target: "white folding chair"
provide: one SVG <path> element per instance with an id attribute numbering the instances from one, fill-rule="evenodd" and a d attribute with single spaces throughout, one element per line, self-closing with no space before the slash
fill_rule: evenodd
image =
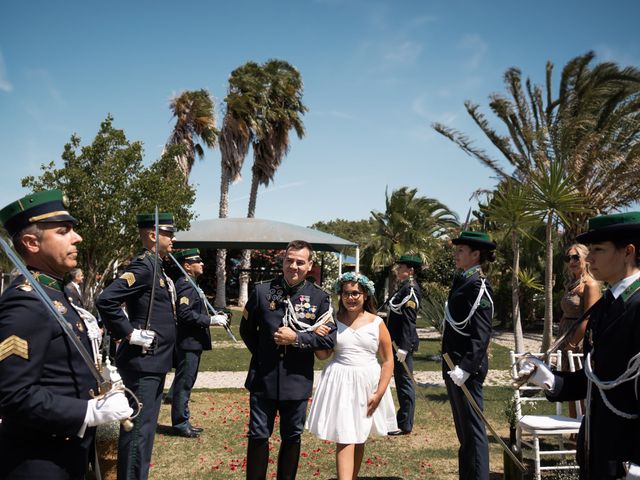
<path id="1" fill-rule="evenodd" d="M 570 351 L 570 350 L 566 352 L 568 360 L 569 367 L 569 371 L 574 372 L 583 369 L 583 353 L 575 352 Z M 577 418 L 582 418 L 583 414 L 582 406 L 582 402 L 579 400 L 575 402 Z"/>
<path id="2" fill-rule="evenodd" d="M 555 403 L 555 414 L 550 415 L 536 414 L 523 414 L 523 408 L 527 410 L 527 405 L 534 406 L 536 402 L 548 402 L 541 389 L 535 385 L 528 383 L 514 390 L 514 395 L 517 425 L 516 431 L 518 448 L 522 449 L 523 455 L 525 455 L 525 447 L 530 452 L 534 462 L 534 480 L 540 480 L 542 471 L 578 469 L 575 459 L 576 449 L 565 449 L 563 435 L 578 434 L 581 420 L 562 415 L 562 405 L 559 401 Z M 554 456 L 564 459 L 570 457 L 574 460 L 574 464 L 563 464 L 541 465 L 541 459 Z M 554 365 L 560 371 L 562 364 L 562 352 L 550 353 L 546 361 L 547 365 Z M 525 355 L 511 352 L 512 372 L 513 379 L 517 377 L 517 362 Z M 557 443 L 557 449 L 541 449 L 541 439 L 551 440 L 551 444 Z M 528 354 L 541 358 L 545 357 L 543 353 Z M 547 446 L 548 442 L 543 445 Z"/>

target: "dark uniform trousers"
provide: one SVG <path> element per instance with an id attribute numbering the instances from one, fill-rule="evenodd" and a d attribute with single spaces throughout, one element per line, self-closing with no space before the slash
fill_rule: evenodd
<path id="1" fill-rule="evenodd" d="M 630 462 L 640 465 L 640 383 L 631 379 L 605 391 L 608 401 L 620 411 L 636 416 L 636 418 L 625 418 L 614 413 L 604 402 L 601 394 L 596 386 L 592 386 L 590 421 L 590 448 L 587 456 L 585 444 L 584 417 L 578 439 L 577 459 L 580 466 L 580 480 L 625 478 L 623 462 Z M 611 381 L 619 377 L 627 368 L 629 361 L 640 352 L 640 291 L 636 291 L 625 300 L 621 294 L 615 301 L 608 290 L 593 308 L 586 328 L 584 340 L 584 355 L 591 353 L 593 373 L 602 381 Z M 548 399 L 552 401 L 572 401 L 586 398 L 588 382 L 584 370 L 573 372 L 555 372 L 556 380 L 553 393 L 547 392 Z"/>
<path id="2" fill-rule="evenodd" d="M 491 287 L 485 279 L 486 292 L 481 299 L 479 305 L 467 324 L 461 327 L 461 332 L 456 331 L 449 323 L 445 322 L 443 334 L 442 352 L 449 354 L 454 364 L 458 366 L 470 375 L 465 384 L 479 407 L 483 410 L 483 395 L 482 386 L 488 370 L 488 361 L 487 350 L 490 339 L 493 308 L 489 299 L 492 294 Z M 459 479 L 464 480 L 489 480 L 489 459 L 488 444 L 484 423 L 470 405 L 461 388 L 455 385 L 448 374 L 449 368 L 443 361 L 443 377 L 446 385 L 460 447 L 458 456 L 459 464 Z M 467 318 L 475 301 L 479 294 L 483 278 L 481 271 L 477 270 L 469 276 L 456 276 L 448 297 L 448 309 L 454 321 L 459 322 Z"/>
<path id="3" fill-rule="evenodd" d="M 409 372 L 413 373 L 413 352 L 418 349 L 419 341 L 416 328 L 417 311 L 423 295 L 418 284 L 411 278 L 404 281 L 391 298 L 391 302 L 398 303 L 408 296 L 413 288 L 418 304 L 413 297 L 402 306 L 399 312 L 389 311 L 387 324 L 392 341 L 396 344 L 397 348 L 407 351 L 405 362 L 407 368 L 394 356 L 394 378 L 399 406 L 396 417 L 399 430 L 406 432 L 411 432 L 413 428 L 415 405 L 415 386 Z"/>
<path id="4" fill-rule="evenodd" d="M 180 277 L 176 282 L 176 312 L 177 316 L 176 371 L 173 383 L 167 396 L 171 399 L 171 413 L 172 425 L 177 428 L 186 430 L 191 427 L 189 405 L 191 393 L 196 381 L 201 357 L 203 350 L 211 350 L 212 346 L 210 331 L 210 316 L 200 291 L 196 290 L 187 277 Z"/>
<path id="5" fill-rule="evenodd" d="M 172 365 L 176 334 L 173 297 L 169 289 L 171 284 L 162 269 L 160 260 L 157 266 L 155 281 L 153 276 L 155 256 L 147 250 L 140 255 L 134 258 L 122 275 L 107 287 L 97 299 L 96 306 L 105 325 L 115 339 L 122 340 L 116 351 L 116 363 L 124 383 L 138 398 L 143 406 L 141 412 L 134 420 L 134 428 L 131 432 L 120 431 L 118 458 L 118 480 L 146 480 L 148 474 L 165 377 Z M 153 349 L 144 354 L 140 346 L 130 344 L 125 338 L 135 329 L 144 329 L 151 300 L 152 283 L 156 282 L 150 327 L 156 334 L 156 343 Z M 128 318 L 120 306 L 126 302 Z"/>
<path id="6" fill-rule="evenodd" d="M 298 333 L 298 345 L 277 346 L 273 339 L 274 333 L 282 326 L 286 300 L 290 299 L 298 320 L 311 325 L 331 307 L 328 295 L 318 287 L 306 281 L 294 287 L 287 286 L 283 279 L 276 279 L 256 286 L 246 306 L 240 326 L 240 333 L 252 356 L 245 386 L 250 392 L 250 416 L 247 455 L 247 480 L 263 480 L 266 476 L 269 456 L 268 441 L 273 430 L 276 413 L 280 414 L 280 430 L 282 441 L 278 457 L 278 480 L 293 480 L 296 476 L 300 450 L 300 438 L 303 431 L 308 399 L 312 394 L 313 378 L 314 350 L 331 349 L 335 346 L 336 332 L 335 321 L 327 325 L 331 327 L 330 333 L 323 337 L 312 332 Z"/>
<path id="7" fill-rule="evenodd" d="M 0 479 L 60 479 L 69 480 L 84 479 L 89 461 L 94 452 L 95 428 L 87 428 L 81 439 L 78 434 L 83 424 L 91 389 L 97 390 L 97 383 L 80 355 L 28 283 L 20 276 L 6 290 L 0 299 L 0 341 L 3 345 L 5 355 L 0 364 Z M 59 281 L 42 274 L 34 274 L 43 286 L 44 290 L 87 350 L 91 349 L 83 322 L 68 300 Z M 25 357 L 23 348 L 29 352 Z"/>

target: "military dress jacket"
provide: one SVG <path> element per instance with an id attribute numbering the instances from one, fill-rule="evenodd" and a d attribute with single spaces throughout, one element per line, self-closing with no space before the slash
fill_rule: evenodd
<path id="1" fill-rule="evenodd" d="M 66 295 L 70 302 L 85 309 L 82 296 L 76 287 L 74 282 L 68 282 L 64 287 L 64 291 Z"/>
<path id="2" fill-rule="evenodd" d="M 149 309 L 153 278 L 153 265 L 156 260 L 155 255 L 146 249 L 133 259 L 121 276 L 104 289 L 96 301 L 96 306 L 106 327 L 116 340 L 122 340 L 116 351 L 116 366 L 121 369 L 150 373 L 165 374 L 172 368 L 172 361 L 176 338 L 176 325 L 174 313 L 174 302 L 171 283 L 163 272 L 161 260 L 158 260 L 155 282 L 156 283 L 149 329 L 156 332 L 156 342 L 153 350 L 143 354 L 141 346 L 129 344 L 126 338 L 134 329 L 145 329 Z M 126 304 L 126 314 L 121 307 Z"/>
<path id="3" fill-rule="evenodd" d="M 97 383 L 84 361 L 59 324 L 48 311 L 31 286 L 23 277 L 17 277 L 0 298 L 0 419 L 0 477 L 22 474 L 26 478 L 58 478 L 62 470 L 68 472 L 69 478 L 84 478 L 96 428 L 87 428 L 82 439 L 77 435 L 83 425 L 91 390 L 97 391 Z M 53 304 L 69 324 L 87 351 L 91 353 L 91 347 L 83 321 L 68 301 L 60 281 L 34 272 Z M 35 466 L 33 460 L 40 460 Z"/>
<path id="4" fill-rule="evenodd" d="M 211 350 L 212 346 L 210 330 L 210 316 L 208 313 L 206 305 L 202 298 L 200 293 L 193 286 L 187 277 L 183 276 L 176 281 L 176 286 L 177 342 L 177 347 L 186 351 L 194 351 Z"/>
<path id="5" fill-rule="evenodd" d="M 472 375 L 477 375 L 479 380 L 483 381 L 488 371 L 488 358 L 487 351 L 491 336 L 493 308 L 490 298 L 493 294 L 490 284 L 483 276 L 481 271 L 477 270 L 469 276 L 456 275 L 448 296 L 448 309 L 454 321 L 461 322 L 467 318 L 479 294 L 483 277 L 487 293 L 483 295 L 474 314 L 466 325 L 458 332 L 445 320 L 443 329 L 442 354 L 448 353 L 454 364 Z M 443 362 L 443 372 L 444 378 L 448 378 L 445 373 L 451 369 Z"/>
<path id="6" fill-rule="evenodd" d="M 411 279 L 407 279 L 401 283 L 398 289 L 391 297 L 390 303 L 397 303 L 403 300 L 410 293 L 412 286 L 418 302 L 413 299 L 409 299 L 401 308 L 399 314 L 389 309 L 387 325 L 392 341 L 396 343 L 397 347 L 408 352 L 416 351 L 419 345 L 419 341 L 416 328 L 416 320 L 419 303 L 422 299 L 422 292 L 418 284 Z"/>
<path id="7" fill-rule="evenodd" d="M 610 381 L 616 379 L 626 370 L 629 360 L 640 352 L 640 292 L 636 292 L 625 303 L 621 295 L 608 308 L 604 296 L 593 308 L 587 326 L 584 339 L 584 355 L 591 354 L 593 372 L 602 381 Z M 589 467 L 585 469 L 584 418 L 579 437 L 578 461 L 581 465 L 581 479 L 591 479 L 623 477 L 623 462 L 628 460 L 640 466 L 640 419 L 628 419 L 617 415 L 606 406 L 598 389 L 593 384 L 591 398 L 591 411 Z M 587 395 L 587 379 L 583 369 L 576 372 L 556 372 L 556 381 L 553 394 L 547 393 L 548 399 L 552 401 L 564 401 L 585 399 Z M 640 385 L 632 380 L 604 392 L 609 402 L 620 411 L 638 416 L 640 412 Z"/>
<path id="8" fill-rule="evenodd" d="M 313 382 L 314 350 L 333 349 L 336 341 L 336 325 L 334 320 L 326 325 L 331 328 L 329 335 L 321 336 L 313 332 L 298 333 L 298 345 L 277 346 L 273 337 L 278 329 L 283 326 L 283 318 L 285 313 L 286 299 L 290 299 L 299 320 L 311 325 L 330 308 L 330 299 L 328 294 L 315 284 L 305 281 L 292 289 L 287 286 L 283 278 L 278 278 L 267 282 L 257 284 L 245 307 L 240 326 L 240 333 L 244 342 L 252 354 L 245 387 L 251 392 L 269 399 L 286 400 L 302 400 L 311 397 Z"/>

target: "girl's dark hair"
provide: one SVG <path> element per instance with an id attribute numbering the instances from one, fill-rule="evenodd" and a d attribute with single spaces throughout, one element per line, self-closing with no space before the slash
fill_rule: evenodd
<path id="1" fill-rule="evenodd" d="M 479 262 L 482 264 L 488 262 L 494 262 L 496 259 L 495 250 L 478 249 L 480 252 Z"/>
<path id="2" fill-rule="evenodd" d="M 364 289 L 358 282 L 354 282 L 357 286 L 359 291 L 368 297 L 364 301 L 363 307 L 364 311 L 377 315 L 377 303 L 375 298 L 373 295 L 369 295 Z M 344 283 L 353 283 L 351 282 L 345 282 L 340 285 L 339 302 L 338 314 L 345 309 L 342 298 L 342 292 Z"/>

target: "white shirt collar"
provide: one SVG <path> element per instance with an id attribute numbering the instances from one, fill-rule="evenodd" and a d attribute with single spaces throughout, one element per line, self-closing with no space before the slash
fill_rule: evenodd
<path id="1" fill-rule="evenodd" d="M 640 278 L 640 272 L 637 272 L 623 279 L 610 287 L 611 292 L 616 300 L 625 290 L 625 289 L 635 281 Z"/>

